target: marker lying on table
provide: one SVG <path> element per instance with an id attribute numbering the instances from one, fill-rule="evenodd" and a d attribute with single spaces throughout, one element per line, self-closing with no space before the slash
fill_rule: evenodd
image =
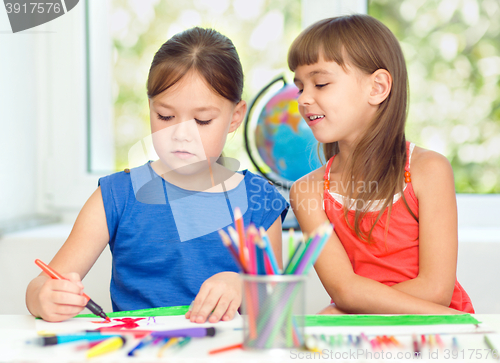
<path id="1" fill-rule="evenodd" d="M 106 354 L 119 349 L 124 346 L 127 340 L 123 337 L 119 336 L 116 336 L 103 341 L 87 351 L 86 358 L 90 358 L 104 354 Z"/>
<path id="2" fill-rule="evenodd" d="M 197 327 L 181 329 L 167 330 L 160 331 L 146 330 L 122 329 L 118 327 L 104 327 L 97 330 L 86 330 L 86 332 L 91 333 L 98 333 L 105 334 L 116 333 L 121 335 L 125 335 L 129 334 L 133 335 L 137 338 L 144 337 L 150 335 L 155 338 L 195 337 L 215 336 L 217 330 L 213 327 Z"/>
<path id="3" fill-rule="evenodd" d="M 111 321 L 108 316 L 104 313 L 103 309 L 98 305 L 87 295 L 83 294 L 82 296 L 87 300 L 86 308 L 96 315 L 101 317 L 107 321 Z M 40 260 L 36 258 L 35 262 L 43 271 L 53 279 L 68 280 Z"/>
<path id="4" fill-rule="evenodd" d="M 120 335 L 118 334 L 96 334 L 88 333 L 86 334 L 73 334 L 61 335 L 47 336 L 36 338 L 33 340 L 26 342 L 29 344 L 34 344 L 43 346 L 47 346 L 78 341 L 82 340 L 91 341 L 97 341 L 106 339 Z"/>

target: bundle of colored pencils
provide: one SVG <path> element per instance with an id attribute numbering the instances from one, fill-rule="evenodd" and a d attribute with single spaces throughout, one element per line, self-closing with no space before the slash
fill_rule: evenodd
<path id="1" fill-rule="evenodd" d="M 317 228 L 309 237 L 306 242 L 302 241 L 298 242 L 294 250 L 289 251 L 290 258 L 286 266 L 283 271 L 280 270 L 269 239 L 263 226 L 258 229 L 252 223 L 245 231 L 242 214 L 239 208 L 235 208 L 234 214 L 235 222 L 235 227 L 228 227 L 229 236 L 223 229 L 218 231 L 223 243 L 228 249 L 242 273 L 253 275 L 307 274 L 315 262 L 328 239 L 333 231 L 333 227 L 330 223 L 326 223 Z M 293 246 L 293 229 L 291 233 L 289 246 Z"/>
<path id="2" fill-rule="evenodd" d="M 235 222 L 235 228 L 228 227 L 229 235 L 223 231 L 218 230 L 224 244 L 228 249 L 243 274 L 250 275 L 307 275 L 333 231 L 333 226 L 329 223 L 320 226 L 310 235 L 306 242 L 299 241 L 293 251 L 289 251 L 289 260 L 283 271 L 280 270 L 269 239 L 264 228 L 257 229 L 253 224 L 245 230 L 241 212 L 237 207 L 234 212 Z M 250 339 L 245 343 L 258 348 L 267 348 L 276 347 L 277 343 L 281 336 L 286 335 L 286 347 L 298 346 L 304 343 L 292 313 L 295 298 L 303 285 L 297 281 L 291 282 L 274 282 L 270 293 L 270 288 L 260 289 L 259 282 L 251 283 L 245 282 L 244 287 L 245 304 L 248 316 L 249 334 Z M 288 244 L 293 246 L 293 231 Z"/>

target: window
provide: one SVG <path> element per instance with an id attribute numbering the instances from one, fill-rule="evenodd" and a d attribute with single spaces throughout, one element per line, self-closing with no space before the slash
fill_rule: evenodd
<path id="1" fill-rule="evenodd" d="M 381 0 L 369 0 L 368 13 L 380 20 L 392 30 L 401 43 L 408 67 L 410 83 L 410 107 L 407 125 L 407 138 L 422 146 L 444 154 L 450 161 L 453 167 L 457 193 L 500 193 L 500 41 L 500 3 L 495 0 L 407 0 L 400 2 Z"/>

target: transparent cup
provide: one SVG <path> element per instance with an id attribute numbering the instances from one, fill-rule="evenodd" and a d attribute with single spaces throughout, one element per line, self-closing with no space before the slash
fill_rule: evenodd
<path id="1" fill-rule="evenodd" d="M 305 303 L 304 288 L 306 276 L 300 275 L 253 275 L 241 274 L 243 281 L 243 299 L 242 308 L 244 323 L 244 340 L 243 345 L 245 349 L 282 349 L 291 348 L 300 349 L 304 347 L 304 319 Z"/>

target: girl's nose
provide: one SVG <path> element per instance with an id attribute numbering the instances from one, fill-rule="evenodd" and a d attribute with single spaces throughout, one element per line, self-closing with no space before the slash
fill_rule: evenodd
<path id="1" fill-rule="evenodd" d="M 301 92 L 299 96 L 297 99 L 299 106 L 306 106 L 311 105 L 314 101 L 313 99 L 308 92 L 304 89 L 303 88 L 302 94 Z"/>
<path id="2" fill-rule="evenodd" d="M 171 126 L 173 128 L 172 132 L 172 136 L 173 140 L 180 141 L 192 141 L 194 137 L 194 133 L 199 131 L 197 130 L 196 124 L 194 120 L 191 120 L 187 121 L 183 121 L 178 123 L 178 124 Z"/>

